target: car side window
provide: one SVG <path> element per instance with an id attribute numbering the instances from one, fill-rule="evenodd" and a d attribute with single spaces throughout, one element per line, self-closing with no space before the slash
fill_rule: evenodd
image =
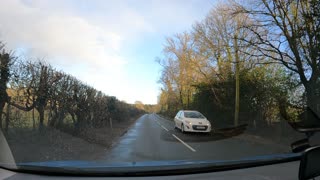
<path id="1" fill-rule="evenodd" d="M 181 111 L 179 111 L 177 115 L 177 118 L 181 118 Z"/>
<path id="2" fill-rule="evenodd" d="M 183 118 L 184 114 L 183 111 L 181 111 L 180 116 L 180 118 Z"/>
<path id="3" fill-rule="evenodd" d="M 181 111 L 180 111 L 176 114 L 176 118 L 179 118 L 180 116 Z"/>

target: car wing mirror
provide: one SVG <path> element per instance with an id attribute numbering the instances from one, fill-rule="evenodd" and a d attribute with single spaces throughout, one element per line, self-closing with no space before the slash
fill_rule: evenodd
<path id="1" fill-rule="evenodd" d="M 320 146 L 315 146 L 317 147 L 312 147 L 306 150 L 302 155 L 300 163 L 299 172 L 299 180 L 305 180 L 314 178 L 320 176 Z"/>
<path id="2" fill-rule="evenodd" d="M 294 153 L 298 153 L 303 152 L 307 149 L 311 147 L 309 141 L 309 139 L 307 138 L 303 139 L 302 139 L 292 143 L 291 146 L 292 152 Z"/>

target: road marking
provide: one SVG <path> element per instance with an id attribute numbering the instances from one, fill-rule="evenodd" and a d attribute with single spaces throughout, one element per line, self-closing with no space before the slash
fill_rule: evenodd
<path id="1" fill-rule="evenodd" d="M 172 134 L 173 137 L 175 138 L 188 148 L 193 152 L 196 152 L 196 150 L 186 143 L 176 136 L 177 135 Z M 158 125 L 162 127 L 162 128 L 168 132 L 170 131 L 164 126 L 160 123 L 159 122 L 158 120 L 155 120 Z M 159 116 L 155 116 L 159 119 L 161 118 Z"/>
<path id="2" fill-rule="evenodd" d="M 164 130 L 169 131 L 167 128 L 162 125 L 160 125 Z"/>
<path id="3" fill-rule="evenodd" d="M 173 134 L 171 135 L 174 137 L 184 145 L 191 150 L 191 151 L 196 152 L 196 150 L 183 141 L 175 135 Z"/>
<path id="4" fill-rule="evenodd" d="M 164 126 L 160 123 L 159 124 L 158 120 L 155 120 L 158 125 L 162 127 L 162 128 L 168 132 L 169 130 Z"/>
<path id="5" fill-rule="evenodd" d="M 154 114 L 155 117 L 160 120 L 160 119 L 164 119 L 163 118 L 156 114 Z"/>
<path id="6" fill-rule="evenodd" d="M 156 123 L 160 126 L 165 130 L 168 132 L 169 130 L 164 126 L 156 120 Z"/>

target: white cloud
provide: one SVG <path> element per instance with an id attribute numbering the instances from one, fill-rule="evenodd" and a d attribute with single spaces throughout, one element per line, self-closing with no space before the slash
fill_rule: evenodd
<path id="1" fill-rule="evenodd" d="M 49 61 L 58 57 L 66 63 L 65 61 L 72 63 L 86 63 L 95 66 L 109 65 L 116 66 L 125 64 L 125 60 L 118 55 L 123 39 L 120 34 L 91 24 L 86 19 L 66 14 L 58 14 L 43 12 L 36 8 L 29 7 L 16 1 L 10 1 L 6 4 L 9 6 L 1 6 L 0 11 L 0 30 L 3 40 L 8 43 L 9 47 L 15 48 L 20 45 L 28 47 L 32 55 L 40 57 L 46 57 Z"/>
<path id="2" fill-rule="evenodd" d="M 150 26 L 152 26 L 154 31 L 160 35 L 172 35 L 172 33 L 177 33 L 189 30 L 195 21 L 202 20 L 208 12 L 211 7 L 212 9 L 213 3 L 217 0 L 149 0 L 139 1 L 133 0 L 130 5 L 140 10 L 140 12 L 145 16 L 143 16 Z"/>
<path id="3" fill-rule="evenodd" d="M 19 49 L 29 57 L 36 57 L 43 58 L 54 66 L 67 72 L 77 77 L 98 89 L 103 91 L 110 95 L 116 95 L 122 100 L 129 102 L 140 100 L 146 103 L 156 103 L 157 85 L 155 81 L 153 88 L 149 82 L 149 87 L 144 87 L 143 80 L 138 83 L 134 83 L 135 79 L 127 71 L 133 58 L 136 62 L 136 58 L 126 56 L 126 48 L 135 49 L 135 46 L 143 41 L 146 34 L 163 38 L 164 34 L 168 35 L 169 33 L 176 32 L 189 28 L 193 21 L 202 13 L 199 7 L 208 5 L 202 5 L 197 1 L 186 1 L 182 0 L 174 1 L 169 0 L 149 1 L 104 1 L 71 0 L 67 1 L 63 0 L 2 0 L 0 8 L 0 40 L 4 41 L 9 49 Z M 143 71 L 143 69 L 137 69 L 137 71 Z M 155 54 L 153 58 L 160 54 Z"/>

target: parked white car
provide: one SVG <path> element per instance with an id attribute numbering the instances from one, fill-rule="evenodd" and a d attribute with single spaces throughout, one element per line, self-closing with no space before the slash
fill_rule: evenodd
<path id="1" fill-rule="evenodd" d="M 211 124 L 204 115 L 197 111 L 185 110 L 180 110 L 177 114 L 174 119 L 175 128 L 177 128 L 181 130 L 183 132 L 210 132 L 212 128 L 211 125 Z"/>

